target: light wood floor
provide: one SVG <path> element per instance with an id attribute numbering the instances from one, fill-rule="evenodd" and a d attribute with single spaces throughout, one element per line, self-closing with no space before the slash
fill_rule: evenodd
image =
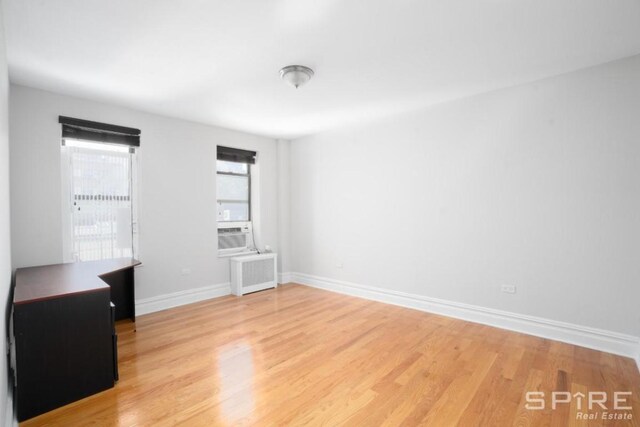
<path id="1" fill-rule="evenodd" d="M 192 426 L 280 425 L 375 426 L 381 425 L 484 426 L 523 425 L 585 425 L 575 420 L 576 403 L 561 405 L 557 410 L 531 411 L 524 408 L 525 391 L 632 391 L 633 421 L 619 422 L 615 425 L 638 425 L 640 418 L 640 375 L 631 359 L 449 318 L 296 285 L 287 286 L 242 297 L 225 297 L 139 317 L 135 333 L 130 323 L 119 324 L 120 380 L 114 388 L 25 422 L 24 426 L 46 425 L 155 426 L 182 424 Z M 591 425 L 614 425 L 600 420 Z"/>

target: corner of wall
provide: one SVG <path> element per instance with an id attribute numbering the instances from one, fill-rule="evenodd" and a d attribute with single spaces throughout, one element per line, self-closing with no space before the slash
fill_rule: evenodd
<path id="1" fill-rule="evenodd" d="M 291 143 L 289 140 L 279 139 L 276 140 L 277 148 L 277 159 L 278 221 L 278 271 L 282 273 L 290 271 L 291 261 L 291 212 L 290 169 L 290 147 Z"/>
<path id="2" fill-rule="evenodd" d="M 6 350 L 8 346 L 7 327 L 6 323 L 10 315 L 12 270 L 11 265 L 11 249 L 9 179 L 9 137 L 8 126 L 9 82 L 4 33 L 3 5 L 0 1 L 0 172 L 0 221 L 0 294 L 5 304 L 5 310 L 0 321 L 0 328 L 3 342 L 0 348 L 4 354 L 4 364 L 0 368 L 0 420 L 6 425 L 17 425 L 14 417 L 12 391 L 13 393 L 13 381 L 11 381 L 9 364 Z"/>
<path id="3" fill-rule="evenodd" d="M 13 398 L 11 394 L 9 394 L 6 401 L 5 408 L 5 415 L 4 426 L 9 427 L 18 426 L 18 422 L 14 415 L 15 415 L 13 405 Z"/>
<path id="4" fill-rule="evenodd" d="M 293 274 L 295 273 L 289 272 L 283 272 L 278 274 L 278 284 L 282 285 L 283 284 L 288 284 L 293 282 L 294 281 Z"/>

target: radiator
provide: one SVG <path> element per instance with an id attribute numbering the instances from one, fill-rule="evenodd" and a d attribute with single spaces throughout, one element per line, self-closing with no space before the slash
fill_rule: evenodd
<path id="1" fill-rule="evenodd" d="M 251 255 L 234 257 L 230 259 L 231 281 L 231 291 L 234 295 L 241 296 L 245 294 L 271 288 L 277 287 L 277 255 L 274 253 Z"/>

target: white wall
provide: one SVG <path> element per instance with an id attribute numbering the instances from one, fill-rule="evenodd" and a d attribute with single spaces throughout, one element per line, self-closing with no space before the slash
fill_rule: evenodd
<path id="1" fill-rule="evenodd" d="M 292 269 L 296 272 L 556 320 L 640 336 L 640 147 L 640 56 L 593 68 L 457 101 L 376 122 L 292 141 L 291 151 Z M 502 284 L 517 285 L 515 296 L 499 292 Z"/>
<path id="2" fill-rule="evenodd" d="M 11 264 L 10 233 L 9 160 L 9 122 L 8 118 L 9 86 L 2 12 L 0 3 L 0 306 L 3 314 L 0 318 L 0 329 L 1 333 L 0 344 L 0 389 L 0 423 L 5 423 L 5 420 L 12 418 L 11 400 L 7 398 L 10 395 L 6 354 L 7 354 L 6 323 L 8 316 L 11 279 L 12 275 Z"/>
<path id="3" fill-rule="evenodd" d="M 287 140 L 277 140 L 278 170 L 278 239 L 280 248 L 278 260 L 280 272 L 291 272 L 290 248 L 291 244 L 290 209 L 290 148 L 291 142 Z M 280 279 L 284 283 L 288 282 L 288 278 L 286 277 Z"/>
<path id="4" fill-rule="evenodd" d="M 62 262 L 60 139 L 58 116 L 62 115 L 138 128 L 142 131 L 139 159 L 139 257 L 144 265 L 137 270 L 136 298 L 141 299 L 228 282 L 228 259 L 217 259 L 216 210 L 215 197 L 216 144 L 258 151 L 260 206 L 260 242 L 278 250 L 277 150 L 275 141 L 266 138 L 139 112 L 19 86 L 11 86 L 10 109 L 11 135 L 11 201 L 13 244 L 12 251 L 14 268 Z M 191 269 L 191 275 L 180 275 L 183 268 Z"/>

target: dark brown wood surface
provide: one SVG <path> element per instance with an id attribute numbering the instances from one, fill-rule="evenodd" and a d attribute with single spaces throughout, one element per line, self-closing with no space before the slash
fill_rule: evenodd
<path id="1" fill-rule="evenodd" d="M 65 295 L 59 298 L 44 299 L 14 306 L 14 331 L 16 354 L 16 397 L 18 421 L 22 421 L 112 387 L 116 376 L 113 324 L 111 316 L 109 288 L 97 291 Z"/>
<path id="2" fill-rule="evenodd" d="M 21 304 L 54 298 L 66 295 L 97 291 L 109 288 L 109 285 L 100 277 L 111 273 L 133 267 L 142 264 L 137 260 L 130 258 L 120 258 L 116 259 L 60 264 L 16 269 L 16 285 L 14 295 L 14 304 Z"/>

